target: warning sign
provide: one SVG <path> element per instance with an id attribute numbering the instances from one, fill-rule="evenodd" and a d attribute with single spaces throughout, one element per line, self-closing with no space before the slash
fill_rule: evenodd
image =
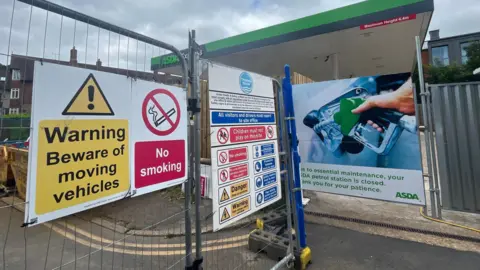
<path id="1" fill-rule="evenodd" d="M 38 152 L 37 156 L 36 197 L 35 210 L 37 214 L 44 214 L 94 200 L 128 190 L 129 186 L 129 161 L 128 120 L 115 120 L 76 120 L 68 122 L 64 120 L 42 120 L 39 125 L 43 128 L 38 130 Z"/>
<path id="2" fill-rule="evenodd" d="M 270 140 L 271 139 L 274 137 L 274 130 L 272 126 L 268 126 L 267 129 L 267 136 Z"/>
<path id="3" fill-rule="evenodd" d="M 27 195 L 24 222 L 30 226 L 36 225 L 125 198 L 129 191 L 131 175 L 130 119 L 131 111 L 131 79 L 120 75 L 74 67 L 35 61 L 34 70 L 32 105 L 31 141 L 28 152 L 29 170 L 27 182 Z"/>
<path id="4" fill-rule="evenodd" d="M 63 111 L 62 115 L 115 115 L 103 92 L 95 78 L 93 74 L 90 74 L 83 83 Z"/>
<path id="5" fill-rule="evenodd" d="M 223 190 L 222 194 L 220 198 L 220 202 L 224 202 L 230 199 L 230 196 L 229 196 L 227 191 L 226 188 L 223 188 Z"/>
<path id="6" fill-rule="evenodd" d="M 239 180 L 243 178 L 248 177 L 249 173 L 249 167 L 247 163 L 243 164 L 241 164 L 218 170 L 219 174 L 218 178 L 220 181 L 219 185 L 225 184 L 228 181 L 234 181 Z"/>
<path id="7" fill-rule="evenodd" d="M 276 122 L 275 98 L 272 79 L 264 76 L 233 68 L 213 64 L 208 66 L 209 94 L 209 116 L 212 164 L 212 200 L 214 212 L 213 225 L 214 232 L 221 229 L 261 209 L 270 205 L 281 198 L 281 192 L 279 164 L 278 138 Z M 276 188 L 276 196 L 271 192 L 264 195 L 263 190 L 272 188 Z"/>
<path id="8" fill-rule="evenodd" d="M 223 214 L 222 214 L 220 222 L 221 223 L 229 219 L 230 219 L 231 216 L 230 215 L 227 209 L 228 208 L 224 208 Z"/>
<path id="9" fill-rule="evenodd" d="M 217 139 L 220 144 L 226 144 L 228 142 L 229 138 L 229 134 L 226 128 L 220 128 L 217 132 Z"/>
<path id="10" fill-rule="evenodd" d="M 223 213 L 220 215 L 220 224 L 224 223 L 231 220 L 233 222 L 235 218 L 239 217 L 249 212 L 251 208 L 250 203 L 250 196 L 248 196 L 243 198 L 225 206 L 220 208 L 220 213 Z"/>
<path id="11" fill-rule="evenodd" d="M 135 156 L 134 160 L 135 164 L 135 180 L 134 182 L 135 188 L 141 188 L 174 180 L 181 178 L 186 177 L 185 158 L 186 145 L 184 140 L 169 140 L 167 141 L 160 141 L 138 142 L 135 143 Z"/>
<path id="12" fill-rule="evenodd" d="M 224 203 L 230 200 L 232 200 L 242 196 L 248 193 L 249 193 L 249 182 L 250 181 L 246 180 L 241 182 L 233 184 L 229 186 L 223 187 L 219 189 L 219 201 L 220 203 Z"/>
<path id="13" fill-rule="evenodd" d="M 278 138 L 275 130 L 271 125 L 269 130 L 267 126 L 256 125 L 254 126 L 214 127 L 211 127 L 211 135 L 212 147 L 218 146 L 222 146 L 231 144 L 244 143 L 274 139 Z"/>
<path id="14" fill-rule="evenodd" d="M 241 147 L 239 148 L 225 149 L 217 151 L 217 162 L 219 166 L 226 165 L 233 163 L 242 161 L 246 161 L 248 158 L 248 148 L 246 147 Z"/>
<path id="15" fill-rule="evenodd" d="M 250 197 L 247 197 L 231 204 L 231 213 L 233 217 L 239 216 L 241 214 L 250 210 Z"/>
<path id="16" fill-rule="evenodd" d="M 137 80 L 132 83 L 132 119 L 131 123 L 132 147 L 132 162 L 134 167 L 131 178 L 131 189 L 134 197 L 170 187 L 183 183 L 187 176 L 188 163 L 187 136 L 188 117 L 186 106 L 186 91 L 180 88 L 147 81 Z"/>
<path id="17" fill-rule="evenodd" d="M 142 114 L 146 127 L 154 134 L 161 136 L 165 136 L 171 134 L 179 125 L 181 114 L 179 102 L 175 96 L 169 91 L 165 89 L 157 89 L 150 92 L 144 99 L 142 107 Z"/>

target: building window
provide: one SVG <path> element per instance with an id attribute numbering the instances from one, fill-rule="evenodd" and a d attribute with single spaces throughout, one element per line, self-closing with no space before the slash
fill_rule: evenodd
<path id="1" fill-rule="evenodd" d="M 4 77 L 0 77 L 0 81 L 3 82 L 7 79 Z"/>
<path id="2" fill-rule="evenodd" d="M 12 88 L 10 94 L 10 99 L 19 99 L 20 93 L 20 89 L 18 88 Z"/>
<path id="3" fill-rule="evenodd" d="M 468 42 L 464 42 L 460 44 L 461 48 L 462 64 L 466 64 L 468 61 L 467 48 L 473 43 L 478 41 L 470 41 Z"/>
<path id="4" fill-rule="evenodd" d="M 21 71 L 17 69 L 13 69 L 12 72 L 12 80 L 17 81 L 21 79 L 20 72 Z"/>
<path id="5" fill-rule="evenodd" d="M 19 108 L 9 108 L 9 114 L 19 114 Z"/>
<path id="6" fill-rule="evenodd" d="M 448 46 L 439 46 L 441 47 L 436 47 L 432 48 L 432 61 L 433 65 L 438 66 L 445 66 L 449 65 L 449 59 Z"/>

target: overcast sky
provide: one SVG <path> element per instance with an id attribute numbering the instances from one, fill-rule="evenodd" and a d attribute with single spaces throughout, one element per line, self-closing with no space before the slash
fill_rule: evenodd
<path id="1" fill-rule="evenodd" d="M 187 30 L 196 28 L 199 44 L 231 36 L 355 3 L 362 0 L 244 0 L 237 1 L 216 0 L 50 0 L 53 2 L 103 20 L 172 44 L 182 49 L 187 47 Z M 59 51 L 61 60 L 68 60 L 70 48 L 75 45 L 79 52 L 79 62 L 85 62 L 85 55 L 88 63 L 94 63 L 98 57 L 106 64 L 126 68 L 142 70 L 149 67 L 149 59 L 154 55 L 164 54 L 166 52 L 142 43 L 137 44 L 136 40 L 114 34 L 110 34 L 105 30 L 98 31 L 96 27 L 88 27 L 83 23 L 76 23 L 69 18 L 62 19 L 60 15 L 49 13 L 46 24 L 47 11 L 34 8 L 32 10 L 29 5 L 16 1 L 9 51 L 18 54 L 26 54 L 58 59 Z M 441 37 L 480 31 L 480 6 L 477 0 L 435 0 L 435 12 L 429 29 L 440 29 Z M 8 50 L 13 0 L 0 0 L 0 53 L 5 54 Z M 5 63 L 5 56 L 0 55 L 0 63 Z M 27 37 L 29 41 L 27 49 Z"/>

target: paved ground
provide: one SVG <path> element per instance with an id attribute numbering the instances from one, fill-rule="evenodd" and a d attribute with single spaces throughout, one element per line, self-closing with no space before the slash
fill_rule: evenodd
<path id="1" fill-rule="evenodd" d="M 125 235 L 108 230 L 74 217 L 47 225 L 40 225 L 26 229 L 21 227 L 23 212 L 7 209 L 3 203 L 0 207 L 0 239 L 3 240 L 9 227 L 7 242 L 0 241 L 0 269 L 59 269 L 59 265 L 64 265 L 61 269 L 183 269 L 184 257 L 184 237 L 167 238 L 163 237 L 138 237 L 130 236 L 124 240 Z M 307 224 L 307 240 L 313 252 L 313 263 L 308 269 L 350 269 L 354 270 L 371 269 L 433 269 L 437 270 L 448 269 L 477 270 L 480 263 L 480 255 L 472 252 L 464 252 L 407 241 L 379 236 L 323 225 Z M 205 269 L 268 269 L 276 263 L 261 255 L 250 252 L 247 247 L 247 235 L 252 229 L 251 224 L 237 229 L 203 235 L 205 263 Z M 102 250 L 87 256 L 102 246 L 106 247 Z M 116 238 L 115 246 L 110 243 Z"/>
<path id="2" fill-rule="evenodd" d="M 480 269 L 480 254 L 471 252 L 465 252 L 408 241 L 367 234 L 323 225 L 307 224 L 307 241 L 312 248 L 313 254 L 313 263 L 309 269 L 354 270 L 366 270 L 379 269 L 383 270 L 394 269 L 449 270 L 455 269 L 470 270 L 476 270 Z"/>

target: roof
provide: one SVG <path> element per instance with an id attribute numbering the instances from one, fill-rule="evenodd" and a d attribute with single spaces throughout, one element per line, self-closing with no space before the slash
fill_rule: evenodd
<path id="1" fill-rule="evenodd" d="M 278 44 L 342 30 L 357 26 L 400 16 L 405 15 L 416 14 L 424 12 L 433 11 L 433 0 L 369 0 L 358 3 L 291 21 L 219 40 L 207 43 L 202 45 L 203 53 L 203 57 L 208 59 L 214 57 Z M 151 69 L 155 70 L 178 64 L 178 60 L 176 56 L 172 54 L 155 57 L 151 59 Z M 181 51 L 186 54 L 186 50 Z"/>
<path id="2" fill-rule="evenodd" d="M 463 39 L 476 36 L 480 36 L 480 32 L 472 32 L 474 33 L 470 33 L 458 35 L 446 37 L 441 38 L 433 40 L 430 40 L 427 42 L 431 43 L 447 41 L 452 40 Z"/>

